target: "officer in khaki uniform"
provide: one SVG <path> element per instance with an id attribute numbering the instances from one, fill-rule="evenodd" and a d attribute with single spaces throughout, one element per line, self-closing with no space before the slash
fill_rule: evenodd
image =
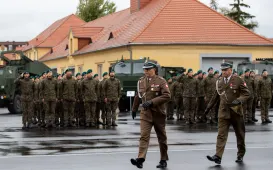
<path id="1" fill-rule="evenodd" d="M 135 98 L 133 105 L 132 113 L 132 117 L 135 118 L 138 108 L 140 104 L 140 100 L 142 100 L 142 109 L 140 115 L 140 120 L 141 136 L 139 146 L 139 153 L 137 159 L 131 159 L 131 163 L 139 168 L 143 168 L 143 163 L 145 160 L 149 144 L 150 136 L 152 127 L 154 127 L 155 131 L 157 135 L 160 149 L 161 156 L 161 160 L 157 168 L 163 168 L 167 167 L 168 154 L 167 153 L 168 148 L 167 143 L 167 139 L 165 127 L 166 123 L 165 105 L 171 98 L 170 91 L 166 80 L 161 77 L 156 75 L 157 65 L 155 62 L 150 62 L 145 63 L 143 67 L 145 76 L 140 78 L 138 82 L 138 94 Z"/>
<path id="2" fill-rule="evenodd" d="M 269 119 L 269 115 L 268 113 L 271 102 L 272 97 L 272 93 L 273 87 L 272 82 L 270 77 L 268 77 L 268 73 L 267 70 L 264 69 L 262 73 L 262 77 L 259 81 L 258 86 L 258 94 L 261 104 L 261 114 L 262 124 L 271 123 L 273 122 Z"/>
<path id="3" fill-rule="evenodd" d="M 240 77 L 232 75 L 232 66 L 233 66 L 231 62 L 225 62 L 221 64 L 222 76 L 216 83 L 216 91 L 210 102 L 207 107 L 205 113 L 206 115 L 213 107 L 219 99 L 220 103 L 218 119 L 218 132 L 216 148 L 216 154 L 213 156 L 207 156 L 208 159 L 218 164 L 221 164 L 221 159 L 223 155 L 228 136 L 230 125 L 232 125 L 236 135 L 237 141 L 237 146 L 238 150 L 236 163 L 243 162 L 243 158 L 245 154 L 246 150 L 245 145 L 245 130 L 244 117 L 242 105 L 245 101 L 246 102 L 250 95 L 250 93 L 245 83 Z"/>

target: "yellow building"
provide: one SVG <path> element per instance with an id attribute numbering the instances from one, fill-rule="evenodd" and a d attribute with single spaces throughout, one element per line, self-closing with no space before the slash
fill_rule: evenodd
<path id="1" fill-rule="evenodd" d="M 192 68 L 196 71 L 199 69 L 207 70 L 211 66 L 218 70 L 221 62 L 226 59 L 233 61 L 235 65 L 239 62 L 250 60 L 251 61 L 257 58 L 273 58 L 273 42 L 245 28 L 220 14 L 198 1 L 188 0 L 139 0 L 141 5 L 131 0 L 131 7 L 125 10 L 109 15 L 79 26 L 70 28 L 65 38 L 53 47 L 48 49 L 50 52 L 42 56 L 42 51 L 38 59 L 52 68 L 57 68 L 59 73 L 63 72 L 66 68 L 74 68 L 75 72 L 81 72 L 91 68 L 101 76 L 104 71 L 108 71 L 109 67 L 123 56 L 126 59 L 138 59 L 146 57 L 156 60 L 163 66 L 170 66 L 174 67 L 183 66 L 187 68 Z"/>

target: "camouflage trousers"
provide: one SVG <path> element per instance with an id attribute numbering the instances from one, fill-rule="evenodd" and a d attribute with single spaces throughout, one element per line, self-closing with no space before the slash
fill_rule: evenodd
<path id="1" fill-rule="evenodd" d="M 109 101 L 106 105 L 107 112 L 107 116 L 106 120 L 107 118 L 107 123 L 108 125 L 111 124 L 111 120 L 114 121 L 116 121 L 117 114 L 116 112 L 118 105 L 118 101 Z"/>
<path id="2" fill-rule="evenodd" d="M 252 108 L 254 97 L 249 97 L 247 101 L 246 102 L 245 101 L 243 105 L 243 109 L 245 120 L 245 121 L 250 120 L 252 120 Z"/>
<path id="3" fill-rule="evenodd" d="M 73 101 L 63 100 L 64 117 L 64 124 L 67 125 L 72 125 L 74 120 L 74 116 L 75 102 Z"/>
<path id="4" fill-rule="evenodd" d="M 102 120 L 106 120 L 107 113 L 106 104 L 105 102 L 101 102 L 100 105 L 101 112 L 101 116 Z"/>
<path id="5" fill-rule="evenodd" d="M 33 106 L 34 112 L 34 116 L 33 116 L 35 120 L 33 121 L 38 120 L 39 123 L 40 119 L 40 102 L 39 101 L 35 101 L 34 104 L 34 108 Z"/>
<path id="6" fill-rule="evenodd" d="M 96 122 L 100 121 L 100 102 L 96 102 L 96 111 L 95 109 L 96 117 Z"/>
<path id="7" fill-rule="evenodd" d="M 206 119 L 205 118 L 205 113 L 204 115 L 205 109 L 205 101 L 204 97 L 198 97 L 197 100 L 196 115 L 197 119 L 202 120 Z"/>
<path id="8" fill-rule="evenodd" d="M 56 105 L 56 101 L 46 101 L 44 102 L 45 110 L 45 122 L 48 123 L 54 123 L 55 121 L 55 113 Z"/>
<path id="9" fill-rule="evenodd" d="M 252 118 L 255 119 L 256 110 L 258 99 L 257 97 L 254 97 L 252 107 Z"/>
<path id="10" fill-rule="evenodd" d="M 32 123 L 33 113 L 33 102 L 31 101 L 21 101 L 22 115 L 22 123 L 24 124 L 28 123 Z"/>
<path id="11" fill-rule="evenodd" d="M 185 112 L 184 111 L 186 121 L 190 121 L 194 122 L 195 120 L 196 103 L 196 97 L 183 97 L 183 101 Z"/>
<path id="12" fill-rule="evenodd" d="M 264 121 L 269 119 L 269 115 L 268 113 L 271 102 L 271 98 L 261 98 L 261 120 Z"/>
<path id="13" fill-rule="evenodd" d="M 173 117 L 174 113 L 174 109 L 175 105 L 174 101 L 168 101 L 170 102 L 166 103 L 167 111 L 166 110 L 167 114 L 167 117 Z"/>
<path id="14" fill-rule="evenodd" d="M 76 105 L 75 110 L 75 116 L 77 121 L 80 125 L 84 125 L 85 123 L 85 108 L 84 103 L 83 101 L 79 101 L 74 105 Z"/>
<path id="15" fill-rule="evenodd" d="M 40 102 L 40 111 L 39 122 L 43 124 L 45 123 L 45 107 L 44 102 Z"/>
<path id="16" fill-rule="evenodd" d="M 216 110 L 219 110 L 217 109 L 216 109 L 216 105 L 214 105 L 211 109 L 209 113 L 208 113 L 206 117 L 208 121 L 209 120 L 215 120 L 217 115 L 216 114 Z M 212 96 L 208 96 L 210 97 L 206 97 L 205 104 L 207 106 L 212 98 Z"/>
<path id="17" fill-rule="evenodd" d="M 95 124 L 96 118 L 96 102 L 84 102 L 85 110 L 86 119 L 86 123 L 90 124 L 89 123 Z"/>
<path id="18" fill-rule="evenodd" d="M 63 103 L 60 101 L 59 100 L 56 104 L 55 115 L 55 123 L 57 124 L 61 123 L 59 124 L 64 124 L 64 118 L 63 107 Z"/>
<path id="19" fill-rule="evenodd" d="M 183 98 L 181 97 L 175 97 L 175 103 L 177 111 L 177 118 L 182 118 L 184 115 Z"/>

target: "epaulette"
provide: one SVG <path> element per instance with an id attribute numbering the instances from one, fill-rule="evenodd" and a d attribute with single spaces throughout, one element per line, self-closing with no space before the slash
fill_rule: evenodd
<path id="1" fill-rule="evenodd" d="M 144 76 L 142 77 L 140 77 L 139 80 L 141 80 L 145 78 Z"/>
<path id="2" fill-rule="evenodd" d="M 160 76 L 156 76 L 159 78 L 163 80 L 166 80 L 162 77 Z"/>

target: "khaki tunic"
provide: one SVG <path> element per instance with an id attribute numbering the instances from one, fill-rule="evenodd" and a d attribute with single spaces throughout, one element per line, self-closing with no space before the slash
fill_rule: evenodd
<path id="1" fill-rule="evenodd" d="M 160 148 L 161 156 L 161 160 L 168 160 L 168 156 L 167 151 L 168 150 L 167 143 L 167 138 L 165 128 L 166 122 L 166 118 L 165 105 L 171 98 L 171 94 L 166 80 L 159 76 L 155 76 L 150 80 L 146 77 L 141 77 L 138 83 L 139 85 L 138 93 L 139 91 L 139 97 L 138 94 L 135 98 L 133 106 L 133 111 L 137 111 L 140 103 L 140 98 L 142 98 L 142 102 L 150 101 L 154 102 L 151 108 L 145 109 L 142 108 L 140 115 L 140 119 L 141 135 L 139 147 L 139 153 L 138 158 L 146 158 L 146 155 L 148 148 L 150 137 L 151 130 L 153 126 L 156 132 L 158 139 Z"/>

